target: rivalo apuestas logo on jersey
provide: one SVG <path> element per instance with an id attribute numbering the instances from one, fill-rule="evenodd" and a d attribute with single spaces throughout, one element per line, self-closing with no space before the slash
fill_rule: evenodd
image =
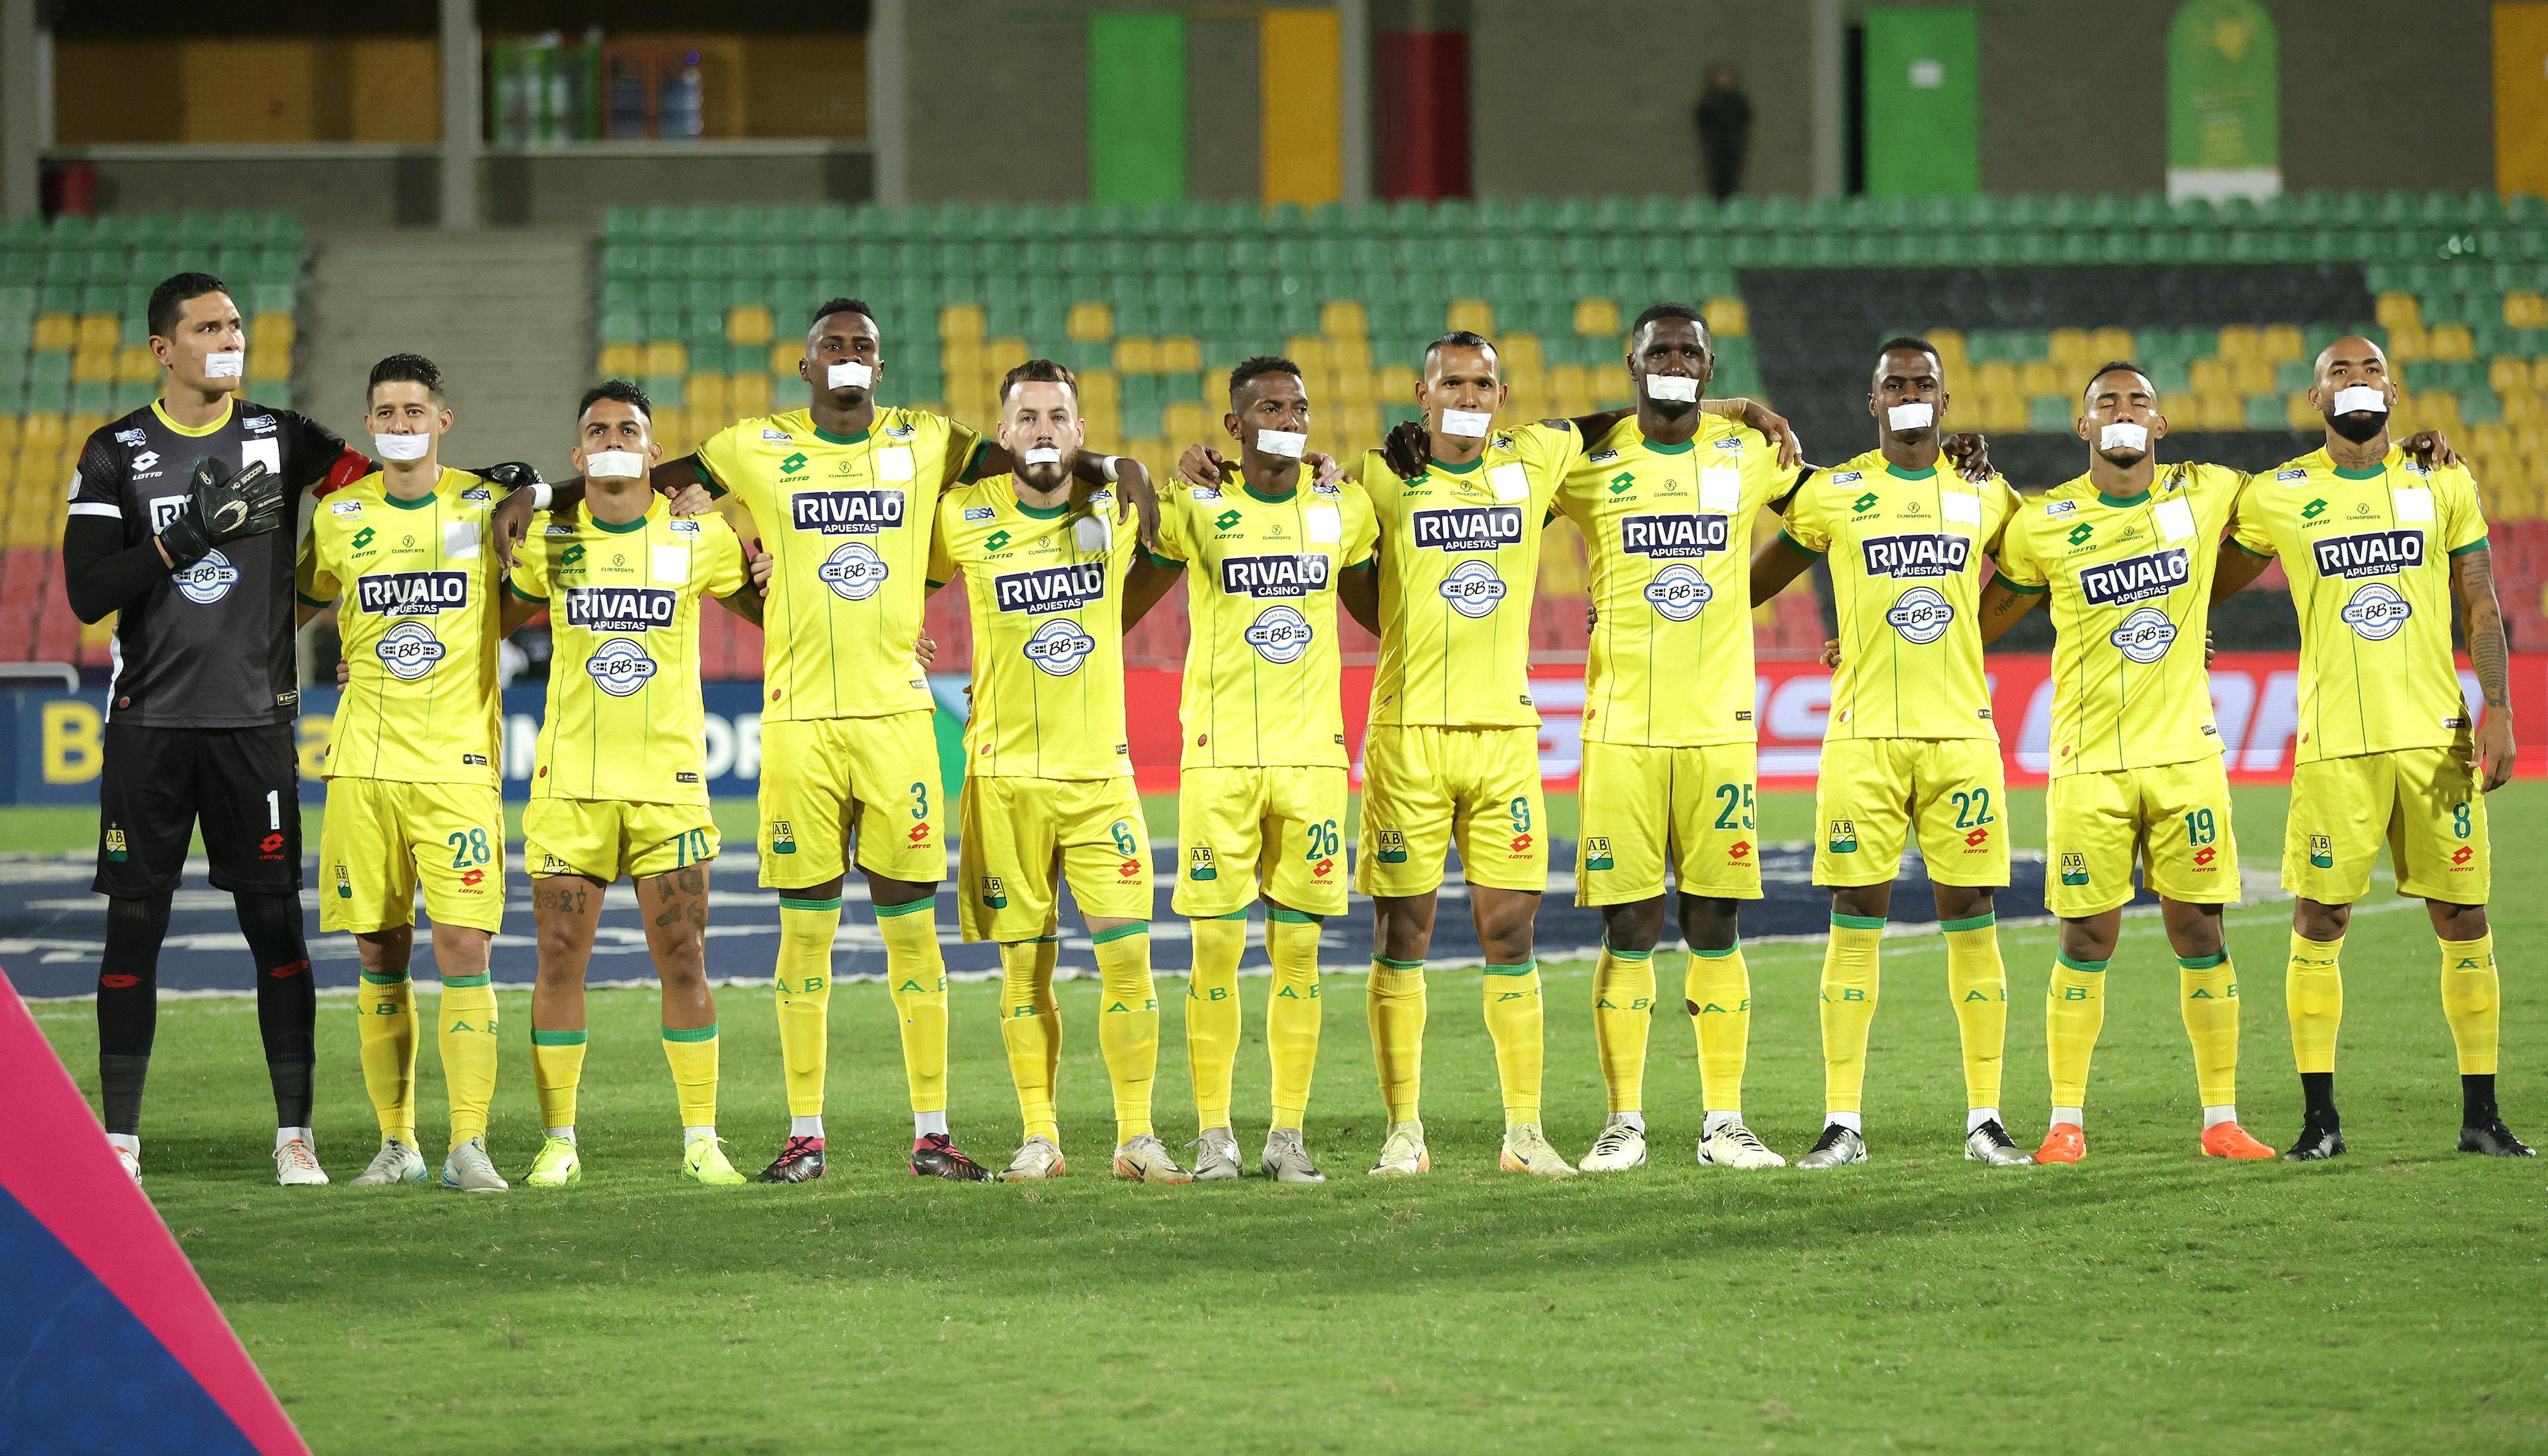
<path id="1" fill-rule="evenodd" d="M 1481 561 L 1471 561 L 1459 565 L 1444 578 L 1437 590 L 1440 596 L 1457 612 L 1469 618 L 1483 618 L 1494 612 L 1509 591 L 1491 564 Z"/>
<path id="2" fill-rule="evenodd" d="M 905 514 L 905 499 L 901 492 L 868 490 L 803 491 L 789 498 L 794 529 L 829 535 L 870 535 L 903 525 Z"/>
<path id="3" fill-rule="evenodd" d="M 2365 641 L 2384 641 L 2397 635 L 2412 615 L 2412 606 L 2393 588 L 2384 582 L 2370 582 L 2359 587 L 2341 610 L 2340 619 Z"/>
<path id="4" fill-rule="evenodd" d="M 997 610 L 1038 615 L 1073 610 L 1103 598 L 1107 589 L 1107 566 L 1102 560 L 1066 566 L 1058 566 L 997 576 L 993 581 Z"/>
<path id="5" fill-rule="evenodd" d="M 1684 563 L 1677 562 L 1664 568 L 1644 590 L 1643 595 L 1660 615 L 1673 622 L 1686 622 L 1696 617 L 1712 599 L 1713 590 L 1700 572 Z"/>
<path id="6" fill-rule="evenodd" d="M 375 648 L 375 655 L 392 676 L 402 681 L 412 682 L 427 676 L 448 653 L 425 622 L 410 619 L 392 626 Z"/>
<path id="7" fill-rule="evenodd" d="M 1963 571 L 1969 558 L 1971 538 L 1955 533 L 1919 533 L 1870 537 L 1862 542 L 1865 571 L 1867 576 L 1906 579 L 1935 579 Z"/>
<path id="8" fill-rule="evenodd" d="M 1498 505 L 1424 509 L 1413 512 L 1411 519 L 1414 544 L 1417 548 L 1459 553 L 1492 552 L 1524 541 L 1524 512 L 1520 506 Z"/>
<path id="9" fill-rule="evenodd" d="M 360 578 L 357 584 L 357 603 L 361 613 L 399 617 L 425 616 L 464 609 L 468 603 L 468 574 L 460 571 L 387 572 Z"/>
<path id="10" fill-rule="evenodd" d="M 197 604 L 212 604 L 226 597 L 241 577 L 241 573 L 219 551 L 214 550 L 190 566 L 171 575 L 170 582 L 185 598 Z"/>
<path id="11" fill-rule="evenodd" d="M 567 618 L 569 625 L 594 632 L 644 631 L 672 626 L 678 610 L 678 592 L 668 589 L 601 587 L 574 587 L 566 592 Z"/>
<path id="12" fill-rule="evenodd" d="M 1244 640 L 1267 662 L 1280 666 L 1293 664 L 1302 658 L 1314 640 L 1314 628 L 1301 612 L 1289 605 L 1278 604 L 1263 611 L 1245 631 Z"/>
<path id="13" fill-rule="evenodd" d="M 2120 606 L 2163 596 L 2191 581 L 2191 556 L 2183 547 L 2170 549 L 2078 569 L 2078 578 L 2085 599 L 2093 605 Z"/>
<path id="14" fill-rule="evenodd" d="M 2143 665 L 2155 663 L 2165 656 L 2178 634 L 2178 627 L 2159 608 L 2143 605 L 2132 612 L 2109 636 L 2110 642 L 2132 662 Z"/>
<path id="15" fill-rule="evenodd" d="M 1929 645 L 1943 637 L 1956 615 L 1955 610 L 1942 593 L 1930 587 L 1915 587 L 1903 592 L 1886 614 L 1885 619 L 1903 639 L 1916 645 Z"/>
<path id="16" fill-rule="evenodd" d="M 882 558 L 864 541 L 850 541 L 842 544 L 825 561 L 818 571 L 819 579 L 838 596 L 851 601 L 864 601 L 873 596 L 889 577 L 889 568 Z"/>
<path id="17" fill-rule="evenodd" d="M 601 691 L 613 696 L 626 697 L 642 689 L 660 669 L 638 641 L 623 637 L 609 639 L 600 644 L 587 662 L 586 669 Z"/>
<path id="18" fill-rule="evenodd" d="M 1659 559 L 1699 559 L 1725 550 L 1729 539 L 1728 518 L 1721 514 L 1671 513 L 1626 516 L 1620 520 L 1621 546 L 1624 553 Z"/>
<path id="19" fill-rule="evenodd" d="M 1041 625 L 1022 647 L 1023 655 L 1040 670 L 1050 676 L 1065 677 L 1074 674 L 1098 645 L 1074 618 L 1058 618 Z"/>

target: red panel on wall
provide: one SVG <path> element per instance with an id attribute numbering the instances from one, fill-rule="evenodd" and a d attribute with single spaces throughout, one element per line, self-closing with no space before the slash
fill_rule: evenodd
<path id="1" fill-rule="evenodd" d="M 1464 32 L 1389 32 L 1379 36 L 1379 86 L 1381 98 L 1381 192 L 1391 198 L 1435 199 L 1470 195 L 1469 65 L 1467 36 Z"/>

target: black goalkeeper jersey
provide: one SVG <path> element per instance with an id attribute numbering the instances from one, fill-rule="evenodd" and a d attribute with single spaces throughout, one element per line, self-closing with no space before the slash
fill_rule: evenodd
<path id="1" fill-rule="evenodd" d="M 190 568 L 164 577 L 141 598 L 123 607 L 116 631 L 109 715 L 116 721 L 170 728 L 236 728 L 289 722 L 298 706 L 293 581 L 301 496 L 349 453 L 343 439 L 304 415 L 234 398 L 222 419 L 199 430 L 178 426 L 154 403 L 98 428 L 87 440 L 76 469 L 69 514 L 120 520 L 126 547 L 144 545 L 175 514 L 197 462 L 208 457 L 232 474 L 258 462 L 282 480 L 288 496 L 283 525 L 275 531 L 226 542 Z"/>

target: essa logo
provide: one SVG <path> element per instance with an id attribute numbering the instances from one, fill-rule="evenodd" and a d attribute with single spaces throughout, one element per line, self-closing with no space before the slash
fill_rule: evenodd
<path id="1" fill-rule="evenodd" d="M 615 697 L 626 697 L 642 689 L 660 669 L 640 643 L 629 638 L 615 637 L 601 643 L 587 662 L 586 669 L 600 690 Z"/>
<path id="2" fill-rule="evenodd" d="M 1412 513 L 1411 521 L 1415 547 L 1455 553 L 1491 552 L 1524 541 L 1524 511 L 1518 506 L 1499 505 L 1495 506 L 1420 509 Z"/>
<path id="3" fill-rule="evenodd" d="M 1097 646 L 1095 640 L 1072 618 L 1056 618 L 1039 627 L 1022 647 L 1024 657 L 1048 676 L 1065 677 L 1075 673 Z"/>
<path id="4" fill-rule="evenodd" d="M 2371 582 L 2359 587 L 2340 611 L 2340 619 L 2365 641 L 2385 641 L 2397 635 L 2413 614 L 2412 605 L 2392 587 L 2383 582 Z"/>
<path id="5" fill-rule="evenodd" d="M 2163 658 L 2178 635 L 2177 627 L 2160 608 L 2143 606 L 2134 611 L 2109 634 L 2109 641 L 2133 663 L 2149 666 Z"/>
<path id="6" fill-rule="evenodd" d="M 790 497 L 791 524 L 797 530 L 826 535 L 872 535 L 904 524 L 906 500 L 901 492 L 866 490 L 802 491 Z"/>
<path id="7" fill-rule="evenodd" d="M 413 682 L 426 677 L 448 653 L 426 622 L 410 619 L 392 626 L 375 648 L 375 655 L 393 677 L 403 682 Z"/>
<path id="8" fill-rule="evenodd" d="M 1265 609 L 1246 630 L 1243 638 L 1265 661 L 1278 666 L 1287 666 L 1300 660 L 1312 644 L 1315 634 L 1312 624 L 1295 608 L 1287 604 L 1278 604 Z"/>
<path id="9" fill-rule="evenodd" d="M 2078 579 L 2085 598 L 2092 605 L 2121 606 L 2166 595 L 2191 581 L 2191 558 L 2184 548 L 2171 549 L 2078 569 Z"/>
<path id="10" fill-rule="evenodd" d="M 1221 564 L 1221 588 L 1225 594 L 1262 599 L 1303 597 L 1326 590 L 1330 579 L 1330 558 L 1322 553 L 1300 555 L 1226 557 Z"/>
<path id="11" fill-rule="evenodd" d="M 844 600 L 863 601 L 873 596 L 889 577 L 889 568 L 882 558 L 864 541 L 848 541 L 837 547 L 818 570 L 818 578 Z"/>
<path id="12" fill-rule="evenodd" d="M 1916 645 L 1929 645 L 1941 639 L 1956 616 L 1955 609 L 1937 590 L 1925 586 L 1913 588 L 1903 592 L 1886 614 L 1885 619 L 1903 639 Z"/>
<path id="13" fill-rule="evenodd" d="M 1712 599 L 1712 588 L 1697 570 L 1684 563 L 1676 562 L 1662 570 L 1644 590 L 1643 595 L 1659 614 L 1673 622 L 1687 622 L 1696 617 Z"/>
<path id="14" fill-rule="evenodd" d="M 1493 613 L 1508 592 L 1507 587 L 1490 564 L 1482 561 L 1470 561 L 1457 566 L 1446 576 L 1437 589 L 1438 593 L 1457 613 L 1472 619 L 1483 618 Z"/>
<path id="15" fill-rule="evenodd" d="M 1725 550 L 1730 536 L 1727 517 L 1721 514 L 1674 514 L 1627 516 L 1620 521 L 1621 547 L 1625 553 L 1655 559 L 1697 560 Z"/>
<path id="16" fill-rule="evenodd" d="M 2392 576 L 2424 564 L 2425 532 L 2412 529 L 2394 529 L 2328 537 L 2312 543 L 2312 554 L 2318 574 L 2324 579 L 2355 580 L 2366 578 Z"/>
<path id="17" fill-rule="evenodd" d="M 468 603 L 468 574 L 458 571 L 431 571 L 423 572 L 397 572 L 364 576 L 357 580 L 357 607 L 362 614 L 396 617 L 428 616 L 465 609 Z"/>
<path id="18" fill-rule="evenodd" d="M 1936 579 L 1961 572 L 1967 564 L 1971 545 L 1970 537 L 1952 533 L 1921 533 L 1870 537 L 1862 542 L 1865 571 L 1867 576 L 1906 579 Z"/>
<path id="19" fill-rule="evenodd" d="M 1107 588 L 1106 566 L 1103 560 L 995 576 L 993 583 L 997 609 L 1003 612 L 1023 612 L 1034 616 L 1072 610 L 1102 599 Z"/>

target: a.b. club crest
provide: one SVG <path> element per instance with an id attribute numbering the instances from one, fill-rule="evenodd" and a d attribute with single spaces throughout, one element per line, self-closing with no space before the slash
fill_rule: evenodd
<path id="1" fill-rule="evenodd" d="M 1217 865 L 1213 849 L 1208 846 L 1195 846 L 1191 851 L 1189 858 L 1188 879 L 1192 881 L 1212 881 L 1218 878 Z"/>
<path id="2" fill-rule="evenodd" d="M 1610 840 L 1604 836 L 1587 836 L 1583 842 L 1584 864 L 1587 870 L 1607 870 L 1614 867 Z"/>
<path id="3" fill-rule="evenodd" d="M 1830 822 L 1828 841 L 1829 852 L 1835 854 L 1856 853 L 1860 846 L 1853 819 L 1835 819 Z"/>
<path id="4" fill-rule="evenodd" d="M 2058 877 L 2061 884 L 2067 886 L 2082 886 L 2089 883 L 2089 875 L 2083 855 L 2078 853 L 2063 853 L 2058 860 Z"/>

